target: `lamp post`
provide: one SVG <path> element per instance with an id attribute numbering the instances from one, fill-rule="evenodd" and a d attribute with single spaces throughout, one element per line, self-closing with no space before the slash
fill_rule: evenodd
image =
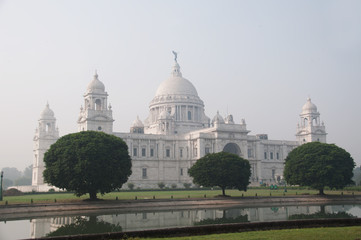
<path id="1" fill-rule="evenodd" d="M 3 199 L 2 191 L 2 187 L 3 183 L 2 185 L 3 181 L 3 171 L 1 171 L 0 186 L 0 201 L 4 200 Z"/>

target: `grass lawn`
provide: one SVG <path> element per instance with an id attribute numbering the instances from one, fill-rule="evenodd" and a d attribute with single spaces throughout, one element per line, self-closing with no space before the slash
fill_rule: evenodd
<path id="1" fill-rule="evenodd" d="M 291 229 L 281 230 L 258 231 L 252 232 L 233 233 L 225 234 L 219 234 L 200 236 L 184 237 L 168 238 L 166 239 L 179 240 L 221 240 L 219 239 L 226 240 L 246 239 L 249 240 L 297 240 L 302 239 L 313 240 L 352 240 L 361 239 L 361 226 L 356 226 L 352 227 L 340 227 L 318 228 Z M 149 240 L 163 240 L 166 238 L 143 238 Z"/>
<path id="2" fill-rule="evenodd" d="M 175 190 L 167 189 L 169 190 L 157 191 L 135 191 L 113 192 L 103 195 L 98 194 L 99 198 L 107 200 L 114 200 L 117 198 L 121 200 L 148 199 L 169 199 L 173 197 L 174 199 L 187 198 L 212 198 L 222 194 L 221 190 Z M 3 197 L 3 200 L 0 205 L 4 205 L 7 200 L 7 204 L 28 204 L 32 201 L 35 203 L 42 203 L 59 202 L 74 202 L 83 200 L 89 198 L 89 195 L 84 195 L 80 198 L 71 193 L 49 193 L 45 194 L 28 194 L 21 196 L 9 196 Z M 257 188 L 255 189 L 250 189 L 245 192 L 236 190 L 226 190 L 226 194 L 233 197 L 250 196 L 273 196 L 292 196 L 308 194 L 311 195 L 319 193 L 315 190 L 299 189 L 287 189 L 287 192 L 284 192 L 284 189 L 280 188 L 276 190 L 272 190 L 261 188 Z M 325 191 L 325 194 L 336 195 L 341 195 L 341 191 Z M 347 195 L 351 195 L 353 191 L 343 191 L 343 194 Z M 354 192 L 355 195 L 361 195 L 361 192 Z"/>

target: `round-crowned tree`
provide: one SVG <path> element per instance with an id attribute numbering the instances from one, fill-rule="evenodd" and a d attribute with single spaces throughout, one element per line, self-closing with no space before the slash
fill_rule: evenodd
<path id="1" fill-rule="evenodd" d="M 222 194 L 225 195 L 225 188 L 234 188 L 246 191 L 251 173 L 250 169 L 250 165 L 248 161 L 242 158 L 237 155 L 225 152 L 219 152 L 217 153 L 208 154 L 198 160 L 189 170 L 189 175 L 193 178 L 193 182 L 202 186 L 209 187 L 219 186 L 222 190 Z"/>
<path id="2" fill-rule="evenodd" d="M 324 195 L 324 187 L 327 186 L 331 188 L 342 188 L 347 185 L 352 183 L 353 169 L 355 164 L 351 156 L 348 152 L 334 144 L 329 144 L 318 142 L 310 142 L 300 146 L 291 151 L 285 160 L 284 177 L 288 184 L 294 185 L 309 186 L 318 190 L 320 195 Z"/>
<path id="3" fill-rule="evenodd" d="M 74 191 L 77 197 L 88 193 L 91 201 L 97 199 L 97 193 L 104 194 L 120 188 L 128 179 L 131 174 L 131 159 L 128 153 L 128 148 L 125 142 L 118 137 L 101 132 L 89 131 L 84 131 L 78 133 L 70 134 L 63 136 L 54 144 L 50 148 L 44 155 L 45 169 L 43 173 L 44 181 L 59 188 L 70 191 Z"/>

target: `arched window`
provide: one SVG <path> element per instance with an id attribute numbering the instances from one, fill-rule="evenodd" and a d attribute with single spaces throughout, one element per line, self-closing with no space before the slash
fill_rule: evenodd
<path id="1" fill-rule="evenodd" d="M 239 156 L 241 156 L 241 150 L 237 144 L 233 143 L 228 143 L 228 145 L 227 143 L 223 149 L 223 152 L 226 152 L 235 154 Z"/>
<path id="2" fill-rule="evenodd" d="M 317 118 L 313 118 L 312 123 L 313 126 L 317 126 L 318 125 L 317 122 Z"/>
<path id="3" fill-rule="evenodd" d="M 192 120 L 192 115 L 191 111 L 188 111 L 188 120 Z"/>
<path id="4" fill-rule="evenodd" d="M 102 109 L 101 106 L 101 100 L 100 99 L 96 99 L 95 104 L 95 110 L 101 110 Z"/>
<path id="5" fill-rule="evenodd" d="M 47 123 L 45 127 L 45 131 L 48 132 L 49 132 L 51 125 L 50 123 Z"/>
<path id="6" fill-rule="evenodd" d="M 306 118 L 304 118 L 304 121 L 303 126 L 306 127 L 308 126 L 308 119 Z"/>

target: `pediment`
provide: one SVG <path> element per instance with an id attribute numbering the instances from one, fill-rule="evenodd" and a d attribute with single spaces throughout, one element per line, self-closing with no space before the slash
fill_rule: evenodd
<path id="1" fill-rule="evenodd" d="M 297 131 L 297 135 L 304 135 L 309 134 L 309 131 L 305 130 L 302 130 L 298 132 Z"/>
<path id="2" fill-rule="evenodd" d="M 111 120 L 108 116 L 102 115 L 97 115 L 95 116 L 94 116 L 90 118 L 87 119 L 89 120 L 102 121 L 107 120 L 107 121 Z"/>

